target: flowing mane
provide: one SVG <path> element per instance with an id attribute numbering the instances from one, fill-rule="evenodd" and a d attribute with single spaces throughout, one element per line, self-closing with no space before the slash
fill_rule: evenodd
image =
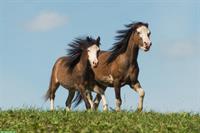
<path id="1" fill-rule="evenodd" d="M 117 56 L 125 52 L 127 48 L 129 39 L 130 38 L 132 33 L 136 31 L 136 30 L 139 26 L 143 25 L 147 27 L 148 27 L 148 24 L 147 23 L 139 22 L 132 22 L 131 24 L 125 25 L 126 29 L 117 31 L 117 35 L 118 34 L 115 38 L 116 41 L 118 41 L 114 43 L 112 48 L 110 49 L 111 53 L 112 54 L 108 57 L 107 62 L 107 63 L 111 63 L 112 61 L 116 59 Z"/>
<path id="2" fill-rule="evenodd" d="M 76 38 L 74 41 L 69 44 L 70 48 L 68 49 L 67 50 L 67 55 L 69 58 L 68 62 L 66 63 L 66 67 L 68 67 L 71 72 L 75 66 L 80 60 L 82 54 L 84 50 L 91 46 L 92 45 L 96 44 L 97 43 L 96 40 L 91 37 L 87 37 L 89 36 L 81 38 Z"/>

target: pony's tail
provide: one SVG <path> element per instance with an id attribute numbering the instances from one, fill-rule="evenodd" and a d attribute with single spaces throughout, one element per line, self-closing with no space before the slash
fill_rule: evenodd
<path id="1" fill-rule="evenodd" d="M 44 96 L 44 101 L 46 102 L 50 97 L 50 89 L 48 89 L 48 90 Z"/>
<path id="2" fill-rule="evenodd" d="M 46 93 L 43 97 L 45 102 L 49 99 L 50 99 L 51 94 L 52 92 L 52 88 L 54 84 L 52 83 L 54 83 L 53 80 L 53 74 L 55 70 L 53 69 L 55 69 L 55 65 L 54 64 L 52 71 L 51 77 L 50 80 L 49 87 Z"/>
<path id="3" fill-rule="evenodd" d="M 72 103 L 76 103 L 74 105 L 74 109 L 75 108 L 81 103 L 83 99 L 80 92 L 78 91 L 76 91 L 76 96 L 74 100 L 73 99 Z"/>

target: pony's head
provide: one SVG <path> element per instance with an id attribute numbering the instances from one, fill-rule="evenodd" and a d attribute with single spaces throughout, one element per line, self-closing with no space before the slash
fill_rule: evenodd
<path id="1" fill-rule="evenodd" d="M 90 63 L 90 64 L 92 67 L 96 67 L 98 64 L 98 59 L 97 59 L 99 51 L 100 51 L 99 44 L 100 46 L 100 38 L 99 36 L 96 40 L 92 38 L 88 37 L 87 36 L 87 40 L 89 45 L 87 49 L 88 59 Z"/>
<path id="2" fill-rule="evenodd" d="M 90 37 L 85 37 L 87 38 L 77 38 L 70 44 L 68 45 L 71 47 L 68 51 L 69 60 L 66 65 L 70 70 L 74 70 L 73 69 L 77 63 L 81 60 L 81 57 L 87 58 L 91 66 L 92 67 L 96 67 L 98 63 L 98 61 L 97 57 L 100 50 L 99 45 L 100 47 L 100 37 L 99 37 L 96 39 L 94 39 Z"/>
<path id="3" fill-rule="evenodd" d="M 135 42 L 138 46 L 139 48 L 145 51 L 148 51 L 150 48 L 152 44 L 151 40 L 150 39 L 151 32 L 150 31 L 148 27 L 148 24 L 146 23 L 140 22 L 138 22 L 134 24 L 132 28 L 133 28 L 134 32 L 132 33 L 134 34 L 133 37 Z"/>

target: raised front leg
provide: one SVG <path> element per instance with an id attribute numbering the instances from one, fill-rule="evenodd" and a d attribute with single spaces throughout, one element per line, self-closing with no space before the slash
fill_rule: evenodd
<path id="1" fill-rule="evenodd" d="M 132 84 L 129 86 L 139 94 L 138 108 L 137 109 L 139 112 L 142 111 L 143 107 L 143 102 L 145 94 L 145 92 L 142 88 L 139 82 L 137 82 Z"/>

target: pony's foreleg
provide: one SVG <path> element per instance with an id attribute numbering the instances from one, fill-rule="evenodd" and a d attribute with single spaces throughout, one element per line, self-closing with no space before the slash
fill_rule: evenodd
<path id="1" fill-rule="evenodd" d="M 96 110 L 98 107 L 101 100 L 101 95 L 99 94 L 97 94 L 94 100 L 94 109 Z"/>
<path id="2" fill-rule="evenodd" d="M 145 92 L 142 88 L 139 82 L 133 84 L 132 83 L 131 88 L 136 91 L 139 95 L 138 108 L 137 109 L 139 112 L 142 111 L 143 107 L 143 103 L 145 94 Z"/>
<path id="3" fill-rule="evenodd" d="M 101 100 L 102 98 L 103 110 L 106 111 L 108 110 L 108 105 L 106 100 L 105 93 L 101 93 L 103 94 L 97 94 L 94 101 L 94 108 L 96 111 L 98 107 Z"/>
<path id="4" fill-rule="evenodd" d="M 89 102 L 87 98 L 85 88 L 81 85 L 80 87 L 79 85 L 79 90 L 83 99 L 85 103 L 86 109 L 90 109 L 91 107 Z"/>
<path id="5" fill-rule="evenodd" d="M 106 111 L 108 110 L 108 103 L 107 105 L 105 94 L 103 94 L 105 93 L 101 94 L 103 106 L 103 110 Z"/>
<path id="6" fill-rule="evenodd" d="M 71 111 L 71 107 L 72 99 L 74 98 L 75 92 L 76 91 L 72 91 L 70 88 L 69 92 L 68 97 L 65 104 L 66 104 L 66 111 Z"/>
<path id="7" fill-rule="evenodd" d="M 120 111 L 121 109 L 122 100 L 121 99 L 121 87 L 118 81 L 115 81 L 114 86 L 115 91 L 116 105 L 116 111 Z"/>
<path id="8" fill-rule="evenodd" d="M 94 105 L 93 98 L 91 92 L 92 91 L 86 90 L 86 95 L 89 102 L 92 110 L 96 109 L 94 107 Z"/>
<path id="9" fill-rule="evenodd" d="M 95 109 L 98 107 L 100 101 L 102 98 L 103 110 L 106 111 L 108 110 L 108 105 L 106 100 L 105 93 L 104 93 L 106 88 L 101 87 L 96 85 L 94 88 L 94 90 L 97 94 L 96 98 L 95 99 L 95 103 L 96 101 L 95 105 L 97 105 L 97 107 Z"/>

